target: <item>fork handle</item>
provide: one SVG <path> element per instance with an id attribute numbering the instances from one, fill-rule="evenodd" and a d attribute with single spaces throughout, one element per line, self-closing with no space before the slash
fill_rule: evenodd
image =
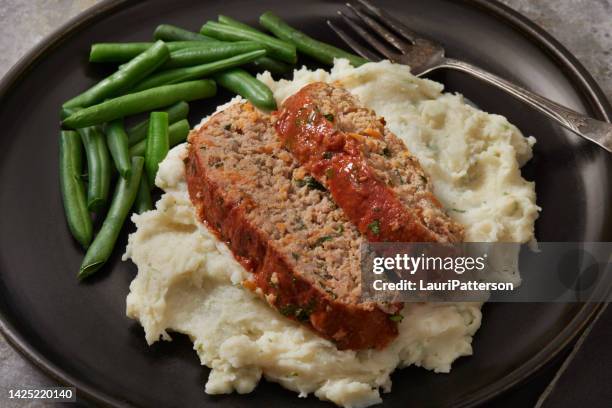
<path id="1" fill-rule="evenodd" d="M 449 58 L 445 58 L 442 64 L 437 67 L 453 69 L 467 73 L 499 88 L 543 113 L 566 128 L 574 132 L 580 136 L 597 144 L 612 154 L 612 124 L 591 118 L 514 84 L 489 72 L 469 63 Z"/>

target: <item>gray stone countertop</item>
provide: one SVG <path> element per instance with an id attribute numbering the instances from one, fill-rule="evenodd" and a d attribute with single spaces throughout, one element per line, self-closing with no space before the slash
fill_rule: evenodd
<path id="1" fill-rule="evenodd" d="M 548 31 L 569 49 L 579 59 L 598 82 L 608 97 L 612 97 L 612 0 L 502 0 L 502 2 L 525 15 Z M 0 76 L 4 75 L 14 63 L 38 42 L 69 19 L 95 4 L 100 0 L 0 0 Z M 6 398 L 9 388 L 55 386 L 55 382 L 47 377 L 10 347 L 0 334 L 0 406 L 9 408 L 27 406 L 23 403 L 10 401 Z M 43 406 L 39 403 L 28 403 L 28 407 Z"/>

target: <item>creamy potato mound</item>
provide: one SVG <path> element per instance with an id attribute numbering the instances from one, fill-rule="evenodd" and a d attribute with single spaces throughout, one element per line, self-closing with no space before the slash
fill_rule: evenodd
<path id="1" fill-rule="evenodd" d="M 304 396 L 311 394 L 345 407 L 364 407 L 381 402 L 380 391 L 389 392 L 391 388 L 390 374 L 397 368 L 414 364 L 436 372 L 448 373 L 455 358 L 472 354 L 471 340 L 481 323 L 481 303 L 437 304 L 410 304 L 405 307 L 398 337 L 384 350 L 340 351 L 330 342 L 319 337 L 303 326 L 285 318 L 239 284 L 249 274 L 234 259 L 226 246 L 197 221 L 187 193 L 183 161 L 187 154 L 186 144 L 173 149 L 161 165 L 156 182 L 165 192 L 153 211 L 132 217 L 138 229 L 130 237 L 125 259 L 130 259 L 139 267 L 127 298 L 127 315 L 141 323 L 148 343 L 171 339 L 169 332 L 184 333 L 190 337 L 202 364 L 212 368 L 204 390 L 211 394 L 252 392 L 262 376 Z M 467 241 L 533 241 L 533 227 L 538 211 L 535 201 L 535 186 L 521 178 L 520 166 L 530 158 L 534 138 L 526 138 L 502 116 L 487 114 L 466 104 L 461 96 L 442 93 L 442 85 L 412 76 L 406 67 L 383 62 L 366 64 L 356 69 L 339 59 L 331 72 L 300 70 L 295 72 L 293 81 L 274 81 L 267 73 L 259 77 L 273 89 L 278 103 L 307 83 L 315 81 L 337 81 L 385 119 L 389 128 L 401 138 L 418 158 L 433 182 L 435 192 L 452 217 L 465 225 Z"/>

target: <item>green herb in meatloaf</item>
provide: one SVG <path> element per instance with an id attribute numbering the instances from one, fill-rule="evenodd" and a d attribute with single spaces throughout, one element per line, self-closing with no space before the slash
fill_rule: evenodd
<path id="1" fill-rule="evenodd" d="M 295 217 L 293 221 L 294 222 L 294 226 L 296 230 L 302 230 L 306 229 L 306 226 L 303 219 L 302 218 L 298 216 L 299 217 Z"/>
<path id="2" fill-rule="evenodd" d="M 325 292 L 332 297 L 333 300 L 337 299 L 337 294 L 333 292 L 330 288 L 324 287 Z"/>
<path id="3" fill-rule="evenodd" d="M 293 317 L 300 321 L 307 321 L 314 310 L 316 306 L 316 301 L 313 297 L 306 306 L 302 306 L 294 304 L 287 304 L 280 307 L 278 309 L 281 314 L 287 317 Z"/>
<path id="4" fill-rule="evenodd" d="M 376 235 L 380 234 L 380 222 L 379 220 L 375 220 L 369 224 L 368 225 L 368 229 L 369 229 Z"/>
<path id="5" fill-rule="evenodd" d="M 321 245 L 322 244 L 327 241 L 330 241 L 332 238 L 332 236 L 326 235 L 328 236 L 323 236 L 318 238 L 318 239 L 309 247 L 314 248 Z"/>
<path id="6" fill-rule="evenodd" d="M 394 171 L 396 176 L 397 176 L 399 183 L 400 184 L 404 184 L 405 182 L 400 171 L 396 169 Z"/>
<path id="7" fill-rule="evenodd" d="M 395 322 L 399 323 L 403 320 L 404 316 L 400 314 L 389 315 L 389 319 Z"/>
<path id="8" fill-rule="evenodd" d="M 307 176 L 302 179 L 297 179 L 295 180 L 295 184 L 299 187 L 307 186 L 309 188 L 321 191 L 326 191 L 325 187 L 311 176 Z"/>

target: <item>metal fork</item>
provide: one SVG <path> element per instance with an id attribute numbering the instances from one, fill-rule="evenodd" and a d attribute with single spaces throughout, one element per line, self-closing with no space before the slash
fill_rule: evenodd
<path id="1" fill-rule="evenodd" d="M 410 66 L 412 74 L 421 76 L 435 69 L 446 68 L 458 70 L 469 74 L 501 89 L 534 108 L 573 132 L 612 153 L 612 124 L 591 118 L 523 88 L 469 63 L 446 57 L 443 46 L 418 34 L 366 0 L 357 0 L 361 7 L 348 3 L 346 4 L 355 16 L 348 16 L 341 11 L 337 12 L 349 26 L 367 43 L 383 56 L 392 61 Z M 380 59 L 376 53 L 363 46 L 344 31 L 328 20 L 327 23 L 356 53 L 369 60 L 375 61 Z"/>

